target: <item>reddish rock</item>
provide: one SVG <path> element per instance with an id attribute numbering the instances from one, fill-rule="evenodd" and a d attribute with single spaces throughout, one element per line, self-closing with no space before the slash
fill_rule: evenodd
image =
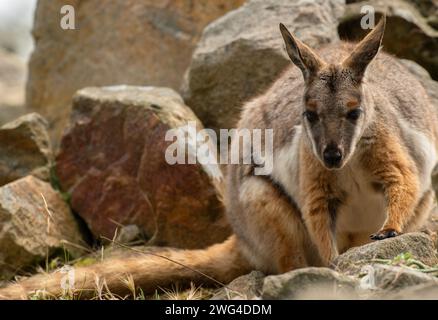
<path id="1" fill-rule="evenodd" d="M 56 172 L 63 189 L 71 194 L 71 206 L 86 222 L 94 235 L 112 238 L 118 225 L 137 225 L 150 240 L 150 244 L 192 248 L 201 247 L 223 240 L 229 235 L 230 231 L 223 214 L 220 188 L 222 176 L 218 168 L 213 171 L 199 164 L 185 165 L 168 165 L 165 159 L 165 151 L 170 142 L 165 142 L 165 134 L 168 129 L 184 126 L 190 121 L 199 121 L 174 90 L 162 88 L 118 86 L 120 87 L 90 88 L 80 90 L 74 98 L 71 126 L 63 138 L 57 159 Z"/>

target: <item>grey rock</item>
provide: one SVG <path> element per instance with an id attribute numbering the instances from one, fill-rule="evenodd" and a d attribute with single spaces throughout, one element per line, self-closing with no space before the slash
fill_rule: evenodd
<path id="1" fill-rule="evenodd" d="M 234 127 L 239 117 L 240 110 L 243 103 L 266 90 L 281 73 L 285 67 L 291 63 L 285 54 L 283 42 L 279 29 L 279 22 L 283 23 L 302 40 L 313 47 L 337 40 L 337 19 L 342 15 L 344 7 L 344 0 L 317 0 L 313 1 L 303 0 L 296 1 L 282 0 L 250 0 L 241 7 L 213 22 L 205 29 L 193 55 L 191 64 L 186 74 L 181 91 L 186 102 L 203 122 L 206 127 L 215 129 Z"/>
<path id="2" fill-rule="evenodd" d="M 428 24 L 428 20 L 418 11 L 416 6 L 401 0 L 372 0 L 353 3 L 347 5 L 344 15 L 339 26 L 339 32 L 342 39 L 355 40 L 361 39 L 369 30 L 362 29 L 360 22 L 363 16 L 360 9 L 365 5 L 371 5 L 379 15 L 385 12 L 387 16 L 387 25 L 383 42 L 383 46 L 385 50 L 401 58 L 409 59 L 415 61 L 427 69 L 433 79 L 438 79 L 438 38 L 438 31 L 434 29 Z"/>
<path id="3" fill-rule="evenodd" d="M 379 264 L 367 265 L 361 270 L 366 271 L 366 275 L 362 278 L 361 283 L 362 285 L 367 282 L 368 287 L 380 290 L 395 292 L 413 286 L 421 284 L 433 284 L 438 285 L 438 278 L 405 266 L 398 266 Z"/>
<path id="4" fill-rule="evenodd" d="M 372 263 L 374 259 L 392 259 L 403 253 L 411 253 L 413 257 L 427 265 L 434 265 L 438 263 L 435 246 L 433 240 L 427 235 L 423 233 L 409 233 L 393 238 L 374 242 L 358 247 L 351 248 L 337 258 L 334 262 L 336 270 L 348 274 L 358 274 L 363 266 Z"/>
<path id="5" fill-rule="evenodd" d="M 405 7 L 409 8 L 409 7 L 418 12 L 432 28 L 438 29 L 438 1 L 434 0 L 403 0 Z M 347 0 L 347 3 L 351 3 L 364 2 L 359 0 Z"/>
<path id="6" fill-rule="evenodd" d="M 123 244 L 128 244 L 141 239 L 143 236 L 141 230 L 138 226 L 134 224 L 130 224 L 122 227 L 118 229 L 117 234 L 115 241 L 118 243 Z"/>
<path id="7" fill-rule="evenodd" d="M 265 275 L 258 271 L 254 271 L 246 275 L 239 277 L 231 282 L 225 287 L 220 289 L 211 299 L 216 300 L 249 299 L 256 299 L 260 297 L 263 285 Z"/>
<path id="8" fill-rule="evenodd" d="M 358 282 L 356 279 L 341 274 L 333 270 L 326 268 L 316 268 L 312 267 L 295 270 L 284 274 L 266 277 L 264 281 L 262 295 L 263 299 L 351 299 L 358 299 L 358 293 L 356 289 Z"/>
<path id="9" fill-rule="evenodd" d="M 435 281 L 430 283 L 425 283 L 410 287 L 409 287 L 404 290 L 399 291 L 394 293 L 390 293 L 386 295 L 386 299 L 399 300 L 413 300 L 411 299 L 420 300 L 438 300 L 438 286 Z"/>

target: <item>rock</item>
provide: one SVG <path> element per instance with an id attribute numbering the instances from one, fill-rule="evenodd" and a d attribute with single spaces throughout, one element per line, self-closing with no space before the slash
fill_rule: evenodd
<path id="1" fill-rule="evenodd" d="M 49 180 L 50 176 L 50 170 L 53 159 L 49 138 L 47 131 L 48 124 L 45 119 L 35 113 L 30 113 L 0 127 L 0 186 L 29 175 L 33 175 L 44 180 Z"/>
<path id="2" fill-rule="evenodd" d="M 256 299 L 260 297 L 262 291 L 263 283 L 265 275 L 258 271 L 254 271 L 246 275 L 239 277 L 231 282 L 225 287 L 220 289 L 210 300 L 230 300 L 237 299 L 242 300 Z"/>
<path id="3" fill-rule="evenodd" d="M 142 235 L 142 233 L 140 229 L 137 225 L 131 225 L 133 224 L 125 226 L 124 226 L 118 229 L 117 231 L 117 235 L 115 241 L 118 243 L 127 245 L 136 241 L 141 241 Z"/>
<path id="4" fill-rule="evenodd" d="M 373 259 L 393 259 L 397 256 L 403 253 L 409 253 L 416 259 L 430 266 L 438 264 L 435 246 L 430 237 L 422 233 L 410 233 L 380 241 L 376 241 L 359 247 L 355 247 L 348 250 L 337 258 L 334 263 L 337 271 L 349 274 L 355 274 L 359 273 L 362 267 L 373 262 Z"/>
<path id="5" fill-rule="evenodd" d="M 428 283 L 420 284 L 415 286 L 409 287 L 404 290 L 393 293 L 389 293 L 385 296 L 379 299 L 402 300 L 409 300 L 413 299 L 418 300 L 437 300 L 438 294 L 438 285 L 434 282 Z"/>
<path id="6" fill-rule="evenodd" d="M 183 164 L 170 165 L 166 162 L 165 151 L 172 141 L 165 141 L 165 135 L 168 130 L 186 126 L 188 121 L 195 121 L 200 129 L 200 122 L 175 91 L 164 88 L 118 86 L 116 87 L 90 88 L 79 90 L 74 100 L 70 129 L 63 138 L 56 161 L 56 173 L 63 190 L 70 194 L 72 207 L 85 221 L 96 238 L 102 236 L 112 239 L 117 226 L 134 224 L 138 226 L 148 239 L 150 245 L 165 245 L 188 248 L 198 248 L 224 240 L 231 232 L 223 213 L 222 194 L 221 186 L 222 174 L 217 165 Z"/>
<path id="7" fill-rule="evenodd" d="M 299 269 L 280 275 L 266 277 L 264 281 L 262 295 L 262 299 L 279 299 L 283 300 L 290 299 L 354 299 L 358 298 L 358 294 L 356 288 L 358 281 L 350 277 L 345 276 L 327 268 L 313 268 L 307 268 Z"/>
<path id="8" fill-rule="evenodd" d="M 26 76 L 26 65 L 24 61 L 15 55 L 0 50 L 0 125 L 8 122 L 18 117 L 24 113 L 25 82 Z"/>
<path id="9" fill-rule="evenodd" d="M 250 0 L 244 5 L 213 22 L 205 29 L 194 53 L 181 90 L 185 101 L 194 111 L 207 128 L 233 128 L 238 119 L 242 103 L 265 91 L 281 73 L 285 67 L 291 63 L 284 51 L 283 41 L 279 29 L 279 23 L 283 22 L 302 40 L 314 47 L 338 39 L 336 27 L 338 17 L 342 15 L 344 4 L 343 0 L 292 1 L 286 0 Z"/>
<path id="10" fill-rule="evenodd" d="M 404 0 L 405 6 L 409 8 L 408 4 L 426 19 L 425 20 L 432 28 L 438 29 L 438 2 L 435 0 Z M 347 3 L 353 3 L 362 2 L 361 0 L 347 0 Z"/>
<path id="11" fill-rule="evenodd" d="M 183 0 L 135 0 L 113 1 L 104 4 L 100 1 L 68 0 L 75 9 L 75 30 L 65 30 L 60 27 L 60 9 L 67 1 L 61 0 L 40 0 L 37 6 L 33 33 L 36 45 L 29 64 L 29 78 L 26 95 L 27 106 L 47 117 L 52 126 L 51 137 L 57 142 L 68 120 L 72 96 L 78 90 L 85 87 L 125 84 L 134 85 L 142 85 L 169 86 L 175 89 L 180 87 L 183 75 L 190 62 L 192 51 L 204 27 L 211 21 L 242 4 L 244 0 L 189 1 Z"/>
<path id="12" fill-rule="evenodd" d="M 415 7 L 419 12 L 426 20 L 426 21 L 429 25 L 435 29 L 438 29 L 438 2 L 435 0 L 404 0 L 406 1 Z"/>
<path id="13" fill-rule="evenodd" d="M 57 251 L 65 249 L 74 256 L 79 253 L 76 246 L 69 244 L 78 244 L 83 245 L 80 231 L 78 225 L 68 207 L 58 192 L 54 191 L 50 185 L 32 176 L 28 176 L 1 187 L 0 188 L 0 278 L 6 279 L 11 277 L 18 271 L 35 263 L 43 260 Z"/>
<path id="14" fill-rule="evenodd" d="M 431 74 L 432 78 L 438 80 L 438 39 L 438 31 L 434 29 L 429 25 L 427 20 L 419 13 L 415 6 L 401 0 L 388 1 L 384 0 L 371 0 L 348 4 L 345 13 L 338 28 L 341 39 L 356 40 L 360 39 L 370 30 L 365 30 L 361 28 L 360 21 L 363 15 L 360 11 L 363 5 L 371 5 L 379 15 L 386 11 L 387 19 L 387 25 L 383 42 L 385 50 L 401 58 L 413 60 L 423 66 Z"/>
<path id="15" fill-rule="evenodd" d="M 386 292 L 390 291 L 393 292 L 405 289 L 408 287 L 426 283 L 438 285 L 438 278 L 426 274 L 405 266 L 397 266 L 378 264 L 364 266 L 362 271 L 366 270 L 366 276 L 362 280 L 365 278 L 368 288 L 382 290 Z M 365 281 L 361 281 L 362 285 Z"/>

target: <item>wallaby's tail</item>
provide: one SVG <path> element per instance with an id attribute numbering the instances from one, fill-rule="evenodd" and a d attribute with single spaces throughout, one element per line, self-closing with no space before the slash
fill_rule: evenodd
<path id="1" fill-rule="evenodd" d="M 131 293 L 126 284 L 127 276 L 132 275 L 135 286 L 140 288 L 146 293 L 152 293 L 159 287 L 168 287 L 177 282 L 181 285 L 187 285 L 192 282 L 198 285 L 203 284 L 209 285 L 229 282 L 235 278 L 250 271 L 250 266 L 241 254 L 235 236 L 231 236 L 227 241 L 202 250 L 165 250 L 161 257 L 154 254 L 140 253 L 124 258 L 109 259 L 97 264 L 86 267 L 81 267 L 74 270 L 74 291 L 82 298 L 86 298 L 95 294 L 97 284 L 105 281 L 109 291 L 122 296 Z M 48 295 L 59 296 L 65 292 L 65 279 L 69 278 L 65 273 L 55 272 L 54 273 L 37 275 L 0 289 L 0 299 L 26 299 L 38 290 L 44 290 Z"/>

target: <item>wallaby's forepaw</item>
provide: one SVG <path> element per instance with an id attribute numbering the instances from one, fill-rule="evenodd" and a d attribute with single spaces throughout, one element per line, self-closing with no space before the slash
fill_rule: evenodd
<path id="1" fill-rule="evenodd" d="M 369 237 L 373 240 L 381 240 L 398 236 L 399 234 L 400 236 L 400 232 L 399 232 L 394 229 L 390 228 L 386 228 L 381 230 L 376 233 L 373 234 Z"/>

